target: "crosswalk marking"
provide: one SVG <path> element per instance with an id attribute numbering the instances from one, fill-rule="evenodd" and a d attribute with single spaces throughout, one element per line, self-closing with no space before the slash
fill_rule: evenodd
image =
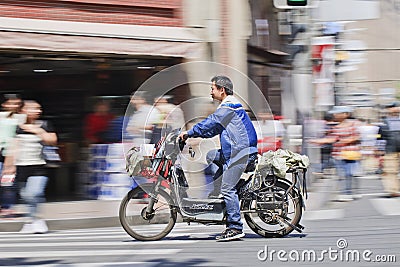
<path id="1" fill-rule="evenodd" d="M 64 230 L 42 235 L 23 234 L 15 233 L 0 233 L 0 265 L 6 263 L 10 266 L 32 266 L 32 262 L 40 261 L 44 263 L 39 266 L 46 267 L 56 267 L 60 266 L 73 267 L 121 267 L 125 266 L 142 267 L 152 267 L 159 266 L 160 261 L 141 262 L 144 258 L 155 257 L 164 259 L 172 257 L 182 251 L 187 247 L 201 241 L 197 239 L 170 239 L 168 238 L 156 241 L 150 241 L 144 242 L 133 239 L 120 228 L 115 227 L 111 228 L 72 230 Z M 170 233 L 170 237 L 185 235 L 191 235 L 192 232 L 196 233 L 201 228 L 179 225 L 175 234 Z M 62 260 L 62 263 L 54 263 L 52 259 Z M 153 226 L 149 231 L 158 231 Z M 116 259 L 116 262 L 109 262 L 111 259 Z M 105 262 L 100 261 L 105 258 Z M 131 261 L 135 259 L 139 261 Z M 129 261 L 122 261 L 126 259 Z"/>
<path id="2" fill-rule="evenodd" d="M 183 249 L 147 249 L 125 250 L 108 250 L 79 250 L 75 251 L 63 250 L 56 250 L 46 251 L 46 254 L 42 251 L 32 251 L 4 252 L 0 252 L 0 258 L 40 258 L 69 257 L 80 256 L 78 257 L 86 256 L 84 257 L 99 256 L 107 256 L 140 255 L 166 255 L 179 253 Z"/>
<path id="3" fill-rule="evenodd" d="M 89 232 L 60 232 L 62 231 L 50 232 L 47 233 L 43 236 L 52 237 L 77 236 L 83 236 L 81 235 L 90 236 L 96 236 L 100 235 L 104 236 L 115 235 L 120 235 L 127 234 L 123 231 L 103 232 L 93 232 L 89 230 L 87 231 Z M 6 237 L 9 236 L 32 236 L 32 234 L 21 233 L 13 232 L 6 232 L 4 233 L 0 233 L 0 236 Z"/>
<path id="4" fill-rule="evenodd" d="M 80 241 L 84 240 L 99 241 L 106 240 L 113 241 L 117 239 L 121 239 L 124 241 L 135 241 L 135 239 L 130 236 L 122 229 L 117 227 L 109 229 L 105 228 L 93 229 L 69 230 L 65 230 L 52 232 L 42 235 L 25 234 L 13 232 L 0 232 L 0 245 L 6 243 L 14 243 L 26 241 L 29 242 L 49 242 L 53 240 L 57 241 L 61 239 L 66 242 Z M 180 223 L 172 231 L 168 236 L 168 238 L 185 234 L 191 235 L 201 233 L 202 236 L 209 236 L 219 232 L 221 230 L 219 226 L 189 225 Z M 158 233 L 161 229 L 156 229 L 153 224 L 152 227 L 142 226 L 140 228 L 147 233 Z M 170 242 L 167 240 L 162 240 L 159 242 Z M 172 242 L 179 242 L 177 239 Z"/>
<path id="5" fill-rule="evenodd" d="M 63 265 L 61 266 L 68 267 L 120 267 L 124 266 L 135 267 L 150 267 L 159 266 L 160 262 L 107 262 L 105 263 L 81 263 L 75 264 L 71 263 L 69 264 L 63 263 Z M 40 264 L 40 267 L 60 267 L 60 264 Z M 19 267 L 32 267 L 32 265 L 19 265 Z"/>
<path id="6" fill-rule="evenodd" d="M 326 220 L 343 218 L 344 216 L 344 210 L 342 209 L 330 209 L 328 210 L 322 210 L 306 211 L 303 216 L 303 219 L 306 220 Z"/>
<path id="7" fill-rule="evenodd" d="M 122 241 L 104 242 L 60 242 L 38 243 L 34 245 L 35 248 L 42 247 L 53 247 L 57 246 L 64 247 L 80 247 L 80 246 L 84 247 L 105 246 L 122 246 L 126 247 L 130 245 L 132 246 L 155 245 L 183 245 L 196 243 L 199 241 L 193 240 L 167 240 L 163 241 L 153 241 L 141 242 L 137 241 L 127 242 Z M 32 243 L 9 243 L 4 245 L 5 248 L 32 248 Z"/>
<path id="8" fill-rule="evenodd" d="M 111 240 L 120 239 L 126 242 L 127 241 L 136 240 L 124 232 L 120 231 L 119 232 L 113 233 L 108 232 L 107 234 L 98 233 L 94 236 L 93 233 L 82 234 L 76 233 L 50 233 L 41 235 L 37 235 L 16 233 L 10 234 L 11 233 L 3 234 L 0 233 L 0 244 L 5 243 L 13 242 L 32 241 L 40 241 L 42 242 L 54 240 L 72 241 L 85 240 L 89 239 L 94 241 L 95 240 L 99 241 L 104 240 Z M 174 231 L 170 233 L 167 237 L 172 238 L 170 237 L 178 236 L 184 234 L 190 235 L 199 233 L 199 231 L 192 231 L 189 229 L 182 229 L 179 231 Z M 219 231 L 214 229 L 213 231 L 201 231 L 200 233 L 203 235 L 213 235 Z M 179 240 L 162 240 L 162 242 L 179 242 Z M 155 231 L 147 231 L 146 233 L 157 232 Z M 150 242 L 156 242 L 155 240 Z"/>
<path id="9" fill-rule="evenodd" d="M 10 238 L 1 238 L 0 240 L 0 244 L 12 241 L 43 241 L 52 240 L 56 238 L 53 236 L 41 235 L 37 235 L 31 236 L 33 235 L 28 235 L 18 236 L 18 234 L 16 234 L 16 235 Z M 61 236 L 59 237 L 63 239 L 61 240 L 79 240 L 88 239 L 92 240 L 97 239 L 111 239 L 126 238 L 130 239 L 129 238 L 133 239 L 131 237 L 126 234 L 119 234 L 121 235 L 105 236 L 89 236 L 91 237 L 83 236 Z"/>
<path id="10" fill-rule="evenodd" d="M 370 201 L 375 209 L 376 210 L 383 215 L 393 216 L 394 215 L 400 215 L 400 199 L 398 198 L 373 198 L 375 199 L 370 199 Z"/>
<path id="11" fill-rule="evenodd" d="M 42 241 L 59 240 L 59 238 L 52 237 L 48 237 L 45 235 L 39 235 L 29 236 L 25 235 L 23 236 L 16 236 L 5 238 L 0 238 L 0 244 L 5 243 L 16 241 L 20 242 L 23 241 Z M 126 234 L 122 234 L 124 235 L 104 236 L 89 236 L 91 237 L 83 236 L 75 236 L 71 237 L 65 236 L 60 236 L 61 239 L 65 241 L 66 240 L 72 241 L 73 240 L 86 240 L 84 239 L 97 240 L 122 239 L 123 241 L 127 241 L 134 240 L 133 238 Z M 175 236 L 171 234 L 167 236 L 170 237 Z M 156 241 L 152 241 L 150 242 L 154 242 Z M 162 242 L 166 242 L 166 239 L 165 241 Z"/>

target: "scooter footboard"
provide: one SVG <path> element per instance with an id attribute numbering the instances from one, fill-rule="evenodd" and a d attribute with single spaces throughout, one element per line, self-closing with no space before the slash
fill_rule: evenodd
<path id="1" fill-rule="evenodd" d="M 225 211 L 225 204 L 223 199 L 199 199 L 183 198 L 180 204 L 181 211 L 183 216 L 191 217 L 196 220 L 213 221 L 221 221 L 224 219 Z"/>

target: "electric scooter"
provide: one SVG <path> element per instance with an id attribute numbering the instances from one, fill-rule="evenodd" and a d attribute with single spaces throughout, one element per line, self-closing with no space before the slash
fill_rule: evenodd
<path id="1" fill-rule="evenodd" d="M 124 230 L 135 239 L 142 241 L 150 241 L 159 240 L 168 235 L 173 228 L 178 218 L 183 222 L 210 225 L 226 225 L 226 210 L 223 198 L 210 198 L 202 199 L 189 197 L 187 192 L 189 188 L 184 171 L 181 166 L 182 151 L 185 145 L 183 141 L 177 139 L 181 130 L 177 129 L 162 138 L 156 147 L 156 152 L 152 159 L 144 159 L 136 162 L 135 164 L 151 163 L 153 178 L 152 183 L 145 183 L 130 190 L 122 200 L 119 209 L 119 219 Z M 306 168 L 293 168 L 288 171 L 291 175 L 291 179 L 281 178 L 274 174 L 272 169 L 257 171 L 254 164 L 250 164 L 246 169 L 236 187 L 239 196 L 241 212 L 248 226 L 257 234 L 264 237 L 283 237 L 295 230 L 301 233 L 304 228 L 300 223 L 304 206 L 302 184 L 305 186 Z M 140 153 L 137 148 L 133 148 L 126 154 Z M 127 156 L 127 165 L 132 164 Z M 195 155 L 190 151 L 193 158 Z"/>

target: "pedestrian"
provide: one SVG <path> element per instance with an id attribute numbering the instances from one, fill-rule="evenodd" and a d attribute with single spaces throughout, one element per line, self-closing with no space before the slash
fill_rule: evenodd
<path id="1" fill-rule="evenodd" d="M 211 79 L 211 95 L 213 99 L 221 102 L 216 111 L 212 114 L 202 121 L 194 125 L 190 130 L 182 132 L 178 137 L 183 140 L 193 137 L 211 138 L 214 136 L 219 135 L 221 147 L 215 154 L 215 158 L 223 162 L 223 169 L 221 191 L 226 207 L 226 230 L 216 237 L 216 241 L 227 241 L 239 239 L 244 236 L 243 229 L 243 224 L 241 220 L 239 201 L 236 186 L 247 165 L 254 162 L 257 157 L 257 136 L 253 125 L 243 106 L 233 95 L 233 84 L 229 78 L 225 76 L 216 76 Z"/>
<path id="2" fill-rule="evenodd" d="M 8 151 L 8 147 L 13 139 L 16 133 L 16 129 L 18 125 L 24 123 L 25 119 L 24 115 L 19 113 L 21 108 L 22 102 L 21 97 L 17 94 L 4 94 L 4 101 L 2 104 L 2 112 L 0 112 L 0 177 L 4 178 L 0 186 L 0 197 L 1 211 L 0 213 L 2 218 L 10 218 L 15 216 L 12 206 L 16 203 L 17 195 L 17 187 L 15 182 L 12 182 L 13 178 L 8 177 L 8 181 L 5 181 L 7 178 L 2 176 L 2 166 L 4 162 L 4 159 L 7 155 Z"/>
<path id="3" fill-rule="evenodd" d="M 104 135 L 105 141 L 108 143 L 120 143 L 124 140 L 122 139 L 127 136 L 126 129 L 126 124 L 124 123 L 125 119 L 125 113 L 126 105 L 119 102 L 118 101 L 112 109 L 114 117 L 109 123 L 108 129 Z"/>
<path id="4" fill-rule="evenodd" d="M 152 106 L 147 103 L 146 92 L 141 91 L 136 93 L 131 96 L 130 104 L 134 107 L 135 111 L 133 115 L 129 119 L 127 126 L 127 131 L 132 140 L 134 146 L 139 146 L 143 144 L 147 144 L 150 142 L 153 131 L 156 125 L 160 122 L 161 118 L 161 113 L 154 105 Z"/>
<path id="5" fill-rule="evenodd" d="M 170 102 L 173 97 L 170 95 L 164 95 L 155 99 L 155 105 L 161 113 L 166 124 L 172 128 L 173 129 L 183 129 L 185 128 L 185 124 L 184 115 L 182 109 L 178 106 Z"/>
<path id="6" fill-rule="evenodd" d="M 84 134 L 86 141 L 90 144 L 98 144 L 107 143 L 106 139 L 106 135 L 111 121 L 114 119 L 114 115 L 110 111 L 110 107 L 109 103 L 103 100 L 101 100 L 95 103 L 93 112 L 88 114 L 85 119 L 84 130 Z"/>
<path id="7" fill-rule="evenodd" d="M 185 130 L 185 124 L 184 115 L 182 109 L 178 106 L 169 102 L 173 97 L 169 95 L 164 95 L 154 99 L 154 105 L 160 113 L 160 118 L 159 123 L 155 125 L 150 142 L 150 143 L 155 144 L 160 140 L 161 136 L 166 134 L 174 129 L 180 129 Z"/>
<path id="8" fill-rule="evenodd" d="M 46 233 L 48 228 L 44 220 L 38 218 L 38 204 L 44 201 L 45 189 L 48 179 L 45 166 L 46 162 L 43 155 L 43 145 L 56 145 L 57 141 L 57 136 L 49 122 L 39 120 L 42 113 L 41 105 L 37 102 L 32 100 L 25 100 L 20 112 L 26 115 L 26 122 L 17 127 L 16 133 L 11 150 L 5 159 L 4 170 L 5 174 L 12 174 L 16 173 L 16 180 L 18 184 L 21 196 L 23 200 L 28 206 L 28 211 L 29 223 L 26 223 L 21 230 L 22 233 Z"/>
<path id="9" fill-rule="evenodd" d="M 361 159 L 361 154 L 359 144 L 360 140 L 360 136 L 358 131 L 359 123 L 357 120 L 350 118 L 352 108 L 345 106 L 334 106 L 330 112 L 334 117 L 334 121 L 338 123 L 331 128 L 330 133 L 324 138 L 312 140 L 309 142 L 321 145 L 332 144 L 332 156 L 334 159 L 337 172 L 342 183 L 341 195 L 337 196 L 339 201 L 351 201 L 357 196 L 353 194 L 353 187 L 355 172 L 358 168 L 358 164 Z"/>
<path id="10" fill-rule="evenodd" d="M 386 145 L 385 154 L 383 157 L 383 169 L 382 180 L 384 189 L 390 197 L 400 197 L 400 183 L 398 175 L 399 173 L 399 165 L 400 161 L 399 157 L 400 147 L 400 103 L 395 102 L 386 106 L 387 117 L 383 121 L 384 124 L 381 127 L 380 131 L 382 139 L 386 141 Z"/>

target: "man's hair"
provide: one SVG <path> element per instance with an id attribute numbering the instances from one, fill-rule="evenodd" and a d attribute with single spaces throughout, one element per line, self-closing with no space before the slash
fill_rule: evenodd
<path id="1" fill-rule="evenodd" d="M 233 95 L 233 84 L 231 80 L 227 77 L 225 76 L 221 76 L 221 75 L 219 76 L 214 76 L 211 80 L 211 82 L 215 82 L 215 85 L 219 88 L 224 88 L 227 95 Z"/>

